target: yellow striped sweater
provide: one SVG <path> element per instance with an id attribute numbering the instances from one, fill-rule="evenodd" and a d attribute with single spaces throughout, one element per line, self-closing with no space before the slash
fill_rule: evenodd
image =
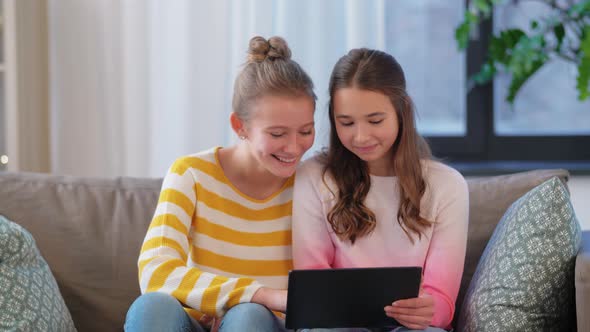
<path id="1" fill-rule="evenodd" d="M 177 159 L 172 165 L 164 179 L 157 208 L 144 240 L 138 263 L 141 292 L 164 292 L 178 299 L 183 304 L 190 315 L 198 319 L 203 314 L 221 316 L 231 307 L 239 303 L 249 302 L 256 291 L 262 286 L 286 290 L 288 272 L 292 267 L 291 240 L 291 220 L 293 176 L 286 182 L 282 189 L 267 199 L 259 200 L 247 196 L 234 187 L 224 174 L 217 157 L 219 148 L 214 148 L 203 152 Z"/>

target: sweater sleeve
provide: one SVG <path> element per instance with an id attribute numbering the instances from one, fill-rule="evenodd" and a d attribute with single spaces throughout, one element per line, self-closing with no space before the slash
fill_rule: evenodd
<path id="1" fill-rule="evenodd" d="M 443 328 L 449 328 L 454 315 L 455 303 L 459 289 L 462 275 L 466 251 L 469 200 L 467 184 L 461 175 L 455 171 L 455 175 L 447 179 L 444 184 L 435 184 L 444 188 L 439 197 L 439 205 L 435 217 L 432 236 L 424 267 L 423 286 L 424 291 L 433 296 L 435 303 L 435 313 L 431 325 Z"/>
<path id="2" fill-rule="evenodd" d="M 334 257 L 334 247 L 328 229 L 322 203 L 322 198 L 317 186 L 323 184 L 321 168 L 319 164 L 314 160 L 308 160 L 298 169 L 296 174 L 294 188 L 292 220 L 292 234 L 293 262 L 295 269 L 308 269 L 331 268 Z"/>
<path id="3" fill-rule="evenodd" d="M 181 302 L 184 306 L 192 308 L 203 314 L 214 316 L 221 316 L 231 307 L 239 303 L 250 301 L 254 293 L 262 286 L 251 278 L 230 278 L 206 272 L 188 265 L 192 242 L 189 233 L 196 231 L 191 229 L 192 221 L 196 213 L 196 182 L 185 160 L 181 158 L 172 165 L 164 179 L 157 207 L 143 243 L 138 263 L 139 281 L 142 294 L 153 292 L 160 292 L 170 294 Z"/>

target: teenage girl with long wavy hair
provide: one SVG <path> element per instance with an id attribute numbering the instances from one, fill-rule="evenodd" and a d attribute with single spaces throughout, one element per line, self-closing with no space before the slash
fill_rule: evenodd
<path id="1" fill-rule="evenodd" d="M 304 162 L 298 170 L 294 190 L 293 227 L 293 255 L 295 269 L 400 266 L 421 266 L 423 271 L 419 297 L 397 301 L 385 307 L 383 314 L 393 318 L 401 324 L 395 331 L 419 330 L 438 331 L 451 328 L 457 294 L 459 289 L 466 249 L 468 212 L 468 192 L 465 180 L 457 171 L 433 159 L 427 143 L 416 130 L 414 105 L 406 90 L 406 82 L 402 68 L 393 56 L 381 51 L 366 49 L 353 49 L 336 63 L 329 84 L 329 118 L 331 127 L 329 148 L 321 154 Z"/>

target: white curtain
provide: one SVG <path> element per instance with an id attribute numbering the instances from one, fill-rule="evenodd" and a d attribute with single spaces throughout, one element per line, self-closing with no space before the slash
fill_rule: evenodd
<path id="1" fill-rule="evenodd" d="M 218 145 L 229 145 L 235 140 L 229 126 L 233 80 L 245 58 L 248 41 L 254 35 L 270 36 L 279 35 L 287 39 L 294 57 L 313 78 L 319 99 L 316 110 L 316 150 L 327 142 L 327 83 L 333 64 L 352 47 L 384 48 L 384 0 L 332 0 L 328 1 L 300 0 L 227 0 L 205 1 L 178 0 L 170 1 L 148 0 L 48 0 L 50 62 L 51 165 L 53 173 L 98 176 L 161 176 L 176 157 Z"/>

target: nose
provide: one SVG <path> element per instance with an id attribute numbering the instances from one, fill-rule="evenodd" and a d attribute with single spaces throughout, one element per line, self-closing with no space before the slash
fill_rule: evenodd
<path id="1" fill-rule="evenodd" d="M 369 137 L 368 132 L 366 128 L 363 124 L 358 124 L 355 129 L 354 136 L 354 142 L 358 144 L 361 144 L 367 141 Z"/>
<path id="2" fill-rule="evenodd" d="M 294 135 L 289 135 L 288 142 L 287 140 L 286 144 L 284 148 L 284 151 L 288 153 L 296 154 L 298 153 L 299 139 L 296 134 Z"/>

